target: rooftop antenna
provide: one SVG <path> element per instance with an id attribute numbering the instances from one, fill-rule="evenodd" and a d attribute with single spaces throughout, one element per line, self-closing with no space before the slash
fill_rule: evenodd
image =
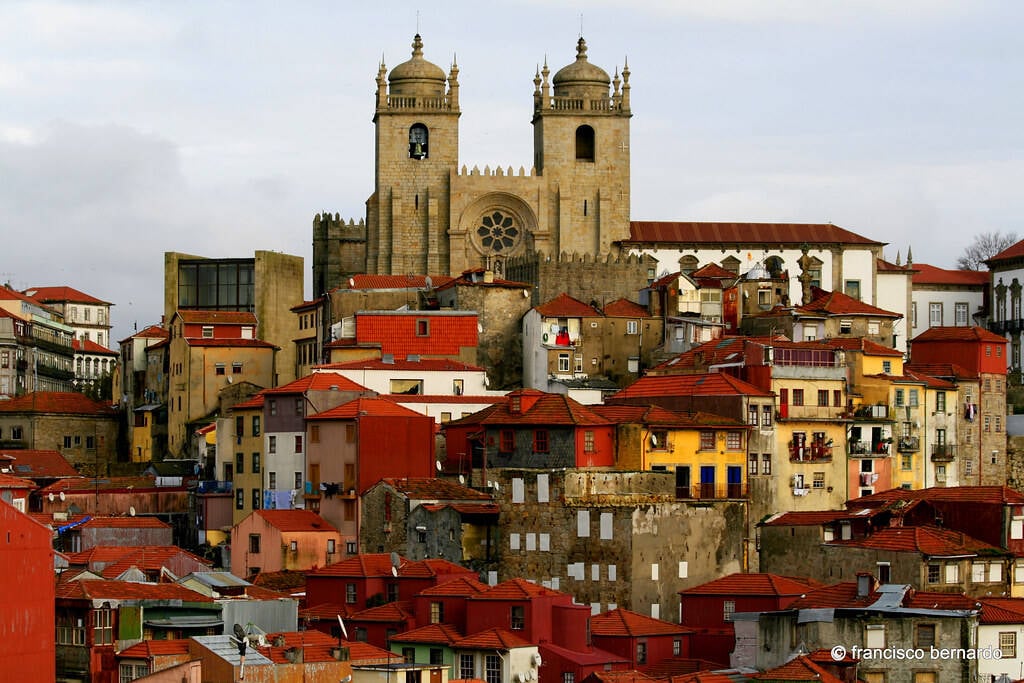
<path id="1" fill-rule="evenodd" d="M 583 37 L 583 13 L 581 12 L 579 17 L 580 21 L 579 39 Z"/>
<path id="2" fill-rule="evenodd" d="M 420 32 L 420 12 L 418 9 L 416 12 L 416 33 L 419 34 Z"/>

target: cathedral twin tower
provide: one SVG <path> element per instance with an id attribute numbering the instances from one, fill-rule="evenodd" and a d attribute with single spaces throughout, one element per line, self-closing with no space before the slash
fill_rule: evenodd
<path id="1" fill-rule="evenodd" d="M 459 169 L 459 69 L 454 63 L 448 73 L 424 58 L 421 36 L 414 36 L 412 58 L 387 72 L 383 62 L 378 69 L 375 114 L 376 187 L 367 202 L 365 225 L 346 224 L 327 213 L 314 219 L 314 284 L 316 295 L 336 286 L 353 273 L 400 274 L 458 274 L 470 268 L 485 267 L 502 276 L 510 259 L 530 254 L 607 254 L 615 249 L 612 243 L 629 237 L 630 191 L 629 120 L 631 116 L 628 65 L 612 79 L 604 70 L 588 62 L 586 41 L 578 39 L 576 60 L 550 77 L 547 65 L 535 74 L 533 115 L 534 139 L 533 170 Z"/>

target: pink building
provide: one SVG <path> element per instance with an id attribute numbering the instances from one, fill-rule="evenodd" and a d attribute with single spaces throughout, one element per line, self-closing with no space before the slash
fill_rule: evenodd
<path id="1" fill-rule="evenodd" d="M 293 510 L 257 510 L 233 527 L 231 553 L 232 573 L 244 578 L 266 571 L 294 570 L 298 571 L 312 569 L 330 564 L 338 558 L 341 536 L 337 530 L 317 514 L 306 510 L 297 509 Z"/>

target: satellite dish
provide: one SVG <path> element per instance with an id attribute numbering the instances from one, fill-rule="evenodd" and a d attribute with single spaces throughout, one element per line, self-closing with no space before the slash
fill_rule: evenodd
<path id="1" fill-rule="evenodd" d="M 228 376 L 227 378 L 227 382 L 228 384 L 232 384 L 233 382 L 233 378 L 232 376 Z"/>
<path id="2" fill-rule="evenodd" d="M 66 497 L 65 493 L 64 491 L 60 491 L 59 494 L 59 499 L 62 501 L 64 501 Z"/>
<path id="3" fill-rule="evenodd" d="M 134 506 L 130 506 L 129 509 L 129 515 L 133 517 L 136 516 L 136 510 Z"/>
<path id="4" fill-rule="evenodd" d="M 48 498 L 49 502 L 53 502 L 55 498 L 53 491 L 48 494 Z"/>
<path id="5" fill-rule="evenodd" d="M 651 443 L 653 447 L 657 447 L 658 445 L 658 439 L 656 434 L 652 434 L 651 437 Z"/>
<path id="6" fill-rule="evenodd" d="M 391 572 L 394 577 L 397 577 L 398 575 L 398 567 L 393 566 L 391 569 Z"/>
<path id="7" fill-rule="evenodd" d="M 498 481 L 495 481 L 491 483 L 495 491 L 500 491 L 500 486 Z"/>
<path id="8" fill-rule="evenodd" d="M 466 480 L 464 475 L 460 474 L 458 477 L 459 483 L 464 485 Z"/>
<path id="9" fill-rule="evenodd" d="M 347 630 L 343 622 L 341 614 L 340 613 L 337 617 L 343 636 L 347 641 L 348 637 Z"/>
<path id="10" fill-rule="evenodd" d="M 349 287 L 352 289 L 356 288 L 355 287 L 355 283 L 354 278 L 350 277 L 348 280 Z"/>
<path id="11" fill-rule="evenodd" d="M 430 290 L 431 289 L 433 288 L 433 284 L 431 276 L 427 275 L 424 280 L 426 289 Z"/>
<path id="12" fill-rule="evenodd" d="M 246 640 L 247 636 L 244 627 L 237 623 L 235 623 L 233 627 L 233 631 L 235 635 L 238 640 Z"/>
<path id="13" fill-rule="evenodd" d="M 439 460 L 435 462 L 436 469 L 439 473 L 442 469 L 442 465 Z"/>

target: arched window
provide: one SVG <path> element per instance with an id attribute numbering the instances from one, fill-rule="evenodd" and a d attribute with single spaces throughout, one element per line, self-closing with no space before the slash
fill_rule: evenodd
<path id="1" fill-rule="evenodd" d="M 415 159 L 422 159 L 428 157 L 428 150 L 429 134 L 425 125 L 418 123 L 410 127 L 409 132 L 409 157 Z"/>
<path id="2" fill-rule="evenodd" d="M 595 161 L 595 133 L 592 127 L 588 125 L 581 125 L 576 130 L 576 159 L 579 161 Z"/>

